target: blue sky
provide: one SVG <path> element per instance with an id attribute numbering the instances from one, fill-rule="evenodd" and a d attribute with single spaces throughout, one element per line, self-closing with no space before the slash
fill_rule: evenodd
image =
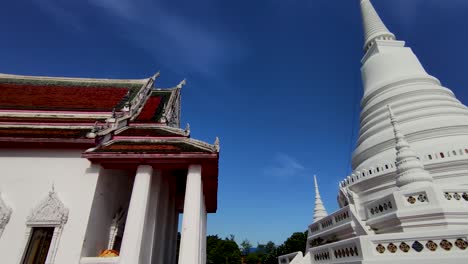
<path id="1" fill-rule="evenodd" d="M 233 233 L 238 241 L 246 238 L 255 244 L 272 240 L 279 244 L 294 231 L 303 231 L 311 221 L 313 208 L 313 174 L 317 174 L 324 202 L 329 212 L 336 209 L 337 183 L 350 173 L 349 162 L 358 128 L 359 103 L 362 93 L 360 70 L 363 40 L 358 0 L 256 0 L 221 1 L 211 0 L 192 1 L 188 0 L 153 1 L 145 0 L 18 0 L 4 2 L 0 11 L 0 73 L 58 76 L 122 78 L 145 78 L 161 70 L 158 87 L 172 87 L 185 77 L 189 83 L 183 88 L 182 113 L 183 121 L 191 123 L 192 137 L 212 142 L 217 135 L 221 140 L 218 214 L 209 216 L 208 233 L 226 236 Z M 451 88 L 462 102 L 468 104 L 468 49 L 467 21 L 468 4 L 467 0 L 373 0 L 374 4 L 390 29 L 413 48 L 428 72 L 439 78 L 445 86 Z"/>

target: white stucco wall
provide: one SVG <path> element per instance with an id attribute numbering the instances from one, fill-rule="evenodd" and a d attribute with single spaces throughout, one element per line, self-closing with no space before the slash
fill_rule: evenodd
<path id="1" fill-rule="evenodd" d="M 54 184 L 56 192 L 61 200 L 69 210 L 69 218 L 63 229 L 54 263 L 79 263 L 82 246 L 98 176 L 99 166 L 95 165 L 91 166 L 89 161 L 80 157 L 83 150 L 62 150 L 58 149 L 52 150 L 27 150 L 1 149 L 0 154 L 0 190 L 5 201 L 13 210 L 10 220 L 0 238 L 0 251 L 2 255 L 2 263 L 14 264 L 20 262 L 25 246 L 26 220 L 31 211 L 40 201 L 46 197 Z"/>

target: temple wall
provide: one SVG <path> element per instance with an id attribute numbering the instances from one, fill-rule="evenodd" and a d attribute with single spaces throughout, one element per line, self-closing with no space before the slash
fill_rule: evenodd
<path id="1" fill-rule="evenodd" d="M 27 230 L 26 221 L 31 212 L 41 201 L 47 197 L 53 186 L 59 198 L 69 210 L 68 220 L 64 227 L 59 241 L 54 263 L 79 263 L 80 255 L 82 249 L 83 241 L 98 177 L 99 166 L 91 166 L 89 161 L 80 157 L 83 150 L 63 150 L 59 149 L 53 150 L 25 150 L 1 149 L 0 154 L 0 190 L 5 201 L 13 210 L 10 220 L 0 238 L 0 252 L 2 252 L 2 263 L 20 263 L 27 241 L 26 234 Z"/>

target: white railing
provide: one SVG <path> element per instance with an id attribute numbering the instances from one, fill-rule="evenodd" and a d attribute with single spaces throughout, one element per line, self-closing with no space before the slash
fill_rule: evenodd
<path id="1" fill-rule="evenodd" d="M 362 260 L 363 256 L 361 248 L 361 242 L 359 238 L 353 238 L 349 239 L 340 241 L 310 249 L 309 253 L 314 261 L 313 263 L 325 263 L 350 262 Z"/>
<path id="2" fill-rule="evenodd" d="M 352 212 L 350 210 L 349 206 L 346 206 L 330 215 L 321 219 L 313 224 L 309 225 L 309 232 L 310 234 L 314 234 L 322 231 L 330 229 L 338 224 L 341 224 L 346 222 L 350 222 L 352 221 L 351 216 Z"/>
<path id="3" fill-rule="evenodd" d="M 82 257 L 80 260 L 80 264 L 114 264 L 118 263 L 119 259 L 119 257 Z"/>
<path id="4" fill-rule="evenodd" d="M 382 165 L 378 165 L 366 169 L 362 169 L 358 171 L 353 171 L 353 173 L 345 178 L 344 180 L 339 183 L 340 187 L 350 186 L 354 184 L 369 178 L 373 178 L 379 176 L 389 173 L 393 172 L 397 169 L 394 162 L 392 163 L 387 163 Z M 420 156 L 425 163 L 424 165 L 434 163 L 443 160 L 448 159 L 457 158 L 468 155 L 468 148 L 460 148 L 446 151 L 442 151 L 434 152 Z"/>

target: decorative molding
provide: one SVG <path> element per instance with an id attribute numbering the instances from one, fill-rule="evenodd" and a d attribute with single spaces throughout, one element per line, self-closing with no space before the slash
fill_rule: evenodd
<path id="1" fill-rule="evenodd" d="M 2 234 L 5 227 L 9 221 L 12 213 L 12 209 L 6 205 L 6 204 L 3 200 L 0 192 L 0 238 Z"/>
<path id="2" fill-rule="evenodd" d="M 57 195 L 54 189 L 52 189 L 44 200 L 34 208 L 30 214 L 27 219 L 27 226 L 62 226 L 66 223 L 68 219 L 68 215 L 69 211 L 60 200 Z"/>
<path id="3" fill-rule="evenodd" d="M 21 262 L 23 258 L 34 227 L 54 227 L 54 231 L 50 246 L 45 263 L 48 264 L 54 264 L 57 251 L 64 225 L 67 223 L 69 211 L 60 200 L 53 186 L 47 197 L 40 202 L 31 212 L 26 221 L 27 228 L 23 245 L 24 251 L 22 254 L 19 262 Z"/>

